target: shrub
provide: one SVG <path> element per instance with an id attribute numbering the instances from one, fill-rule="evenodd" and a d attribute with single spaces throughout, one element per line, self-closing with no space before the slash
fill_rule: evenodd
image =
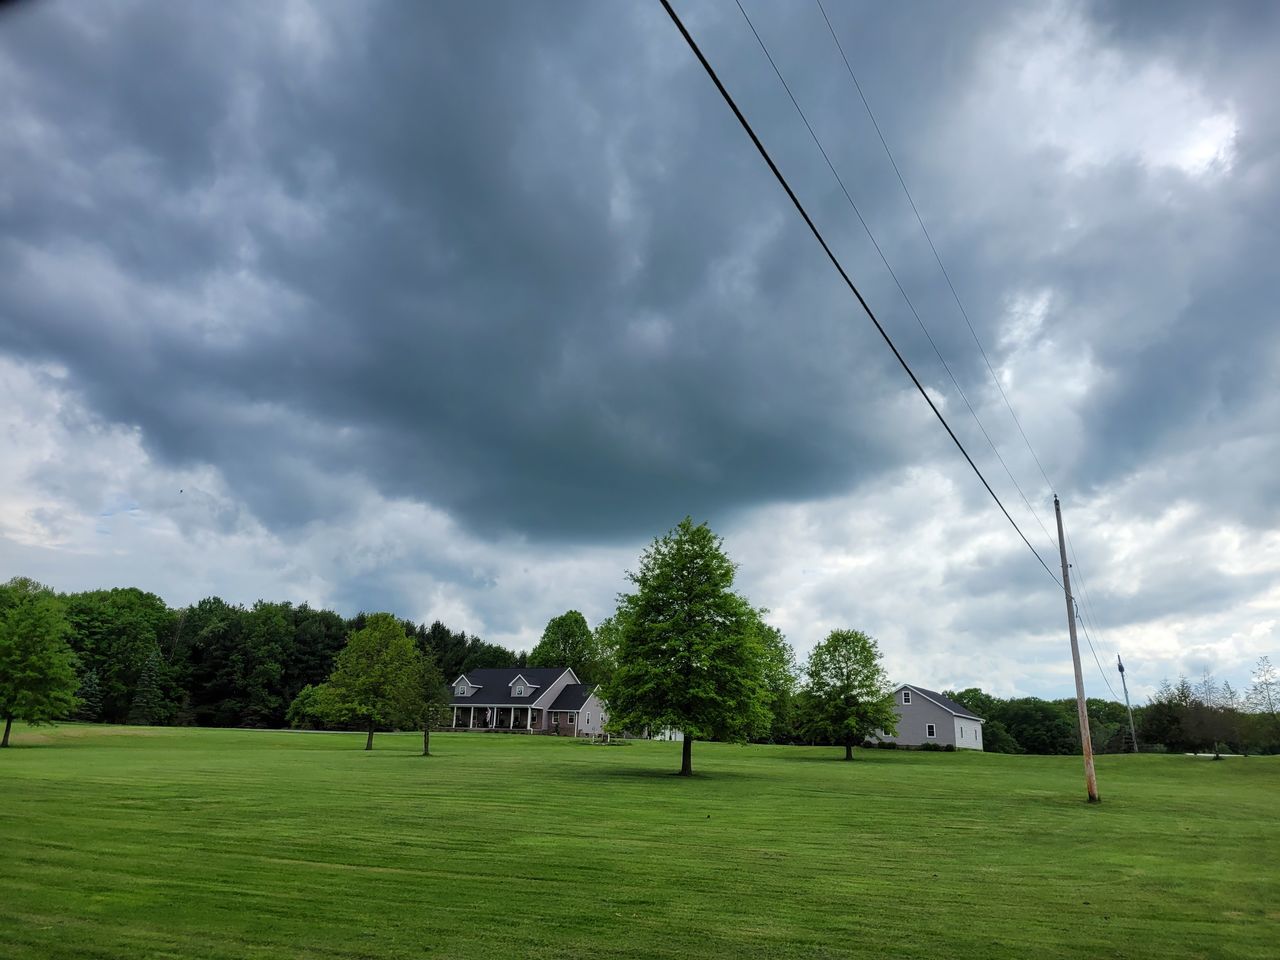
<path id="1" fill-rule="evenodd" d="M 956 748 L 955 744 L 949 743 L 945 745 L 944 750 L 946 752 L 955 752 Z"/>
<path id="2" fill-rule="evenodd" d="M 876 746 L 881 749 L 897 749 L 898 745 L 896 741 L 879 741 Z"/>
<path id="3" fill-rule="evenodd" d="M 943 746 L 935 741 L 927 741 L 920 745 L 920 750 L 932 752 L 942 752 Z"/>
<path id="4" fill-rule="evenodd" d="M 869 739 L 865 739 L 861 744 L 861 747 L 865 749 L 871 749 L 876 747 L 877 745 L 875 741 Z"/>

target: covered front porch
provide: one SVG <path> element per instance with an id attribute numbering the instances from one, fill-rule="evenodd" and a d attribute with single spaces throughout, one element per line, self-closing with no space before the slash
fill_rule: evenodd
<path id="1" fill-rule="evenodd" d="M 453 706 L 452 731 L 481 731 L 538 733 L 545 732 L 546 714 L 544 710 L 523 706 Z"/>

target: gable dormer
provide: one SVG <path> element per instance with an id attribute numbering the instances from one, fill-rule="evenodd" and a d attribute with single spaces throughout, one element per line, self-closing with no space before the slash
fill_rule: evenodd
<path id="1" fill-rule="evenodd" d="M 455 696 L 460 697 L 468 697 L 473 695 L 482 687 L 470 682 L 465 675 L 461 675 L 452 685 L 452 691 Z"/>
<path id="2" fill-rule="evenodd" d="M 523 675 L 517 674 L 510 683 L 511 694 L 513 698 L 524 698 L 536 696 L 536 692 L 539 688 L 539 685 L 530 683 Z"/>

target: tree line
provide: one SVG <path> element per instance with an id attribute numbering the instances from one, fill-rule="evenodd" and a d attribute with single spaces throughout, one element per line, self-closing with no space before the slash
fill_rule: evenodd
<path id="1" fill-rule="evenodd" d="M 361 613 L 348 619 L 333 611 L 285 602 L 260 601 L 247 608 L 212 596 L 185 608 L 171 609 L 159 596 L 132 587 L 59 594 L 30 579 L 16 578 L 0 586 L 0 709 L 5 716 L 28 720 L 73 719 L 89 722 L 274 728 L 286 726 L 289 707 L 304 688 L 327 682 L 348 639 L 366 627 L 372 615 Z M 472 668 L 525 665 L 526 656 L 438 622 L 426 625 L 396 619 L 400 629 L 447 679 Z M 48 673 L 47 683 L 40 690 L 19 678 Z"/>
<path id="2" fill-rule="evenodd" d="M 429 627 L 383 613 L 345 618 L 332 610 L 262 600 L 247 608 L 211 597 L 185 608 L 171 609 L 157 596 L 131 587 L 63 594 L 21 577 L 0 586 L 0 712 L 7 734 L 13 719 L 278 728 L 286 725 L 367 730 L 370 747 L 374 730 L 423 724 L 424 736 L 443 716 L 447 681 L 476 668 L 570 666 L 583 682 L 601 684 L 614 731 L 640 733 L 672 729 L 685 733 L 681 773 L 690 774 L 692 742 L 697 739 L 843 746 L 846 757 L 876 731 L 893 732 L 897 718 L 877 641 L 859 630 L 836 629 L 814 647 L 802 669 L 782 632 L 734 588 L 735 566 L 710 528 L 687 518 L 645 549 L 614 614 L 592 628 L 576 609 L 552 618 L 532 651 L 518 653 L 434 621 Z M 1206 674 L 1199 685 L 1164 683 L 1149 704 L 1134 709 L 1139 742 L 1146 750 L 1214 749 L 1218 744 L 1237 752 L 1280 752 L 1275 672 L 1264 657 L 1244 697 Z M 1067 754 L 1080 751 L 1074 700 L 1002 699 L 972 688 L 947 694 L 986 720 L 983 743 L 989 752 Z M 1125 706 L 1094 698 L 1089 701 L 1093 743 L 1103 752 L 1132 749 Z"/>
<path id="3" fill-rule="evenodd" d="M 1148 703 L 1132 708 L 1138 749 L 1143 752 L 1215 752 L 1280 754 L 1280 679 L 1268 656 L 1257 660 L 1248 690 L 1242 695 L 1207 671 L 1196 685 L 1183 676 L 1174 684 L 1164 679 Z M 984 749 L 989 752 L 1047 754 L 1078 754 L 1081 748 L 1075 698 L 1048 700 L 1031 697 L 1001 699 L 974 687 L 959 691 L 946 691 L 947 695 L 986 720 L 983 729 Z M 1089 697 L 1088 704 L 1091 739 L 1096 753 L 1119 753 L 1135 750 L 1126 707 L 1118 702 Z"/>

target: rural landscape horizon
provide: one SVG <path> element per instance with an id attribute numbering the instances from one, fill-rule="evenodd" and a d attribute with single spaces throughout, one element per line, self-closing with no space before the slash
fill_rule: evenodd
<path id="1" fill-rule="evenodd" d="M 1273 960 L 1280 910 L 1280 325 L 1274 288 L 1280 243 L 1280 4 L 1089 0 L 874 3 L 857 0 L 226 1 L 20 0 L 0 4 L 0 958 L 8 960 L 835 957 Z"/>

